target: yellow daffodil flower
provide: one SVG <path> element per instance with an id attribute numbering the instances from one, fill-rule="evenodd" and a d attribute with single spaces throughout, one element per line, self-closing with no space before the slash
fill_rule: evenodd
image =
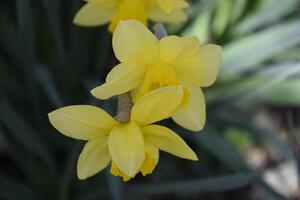
<path id="1" fill-rule="evenodd" d="M 109 32 L 113 32 L 116 26 L 120 20 L 131 19 L 135 19 L 140 21 L 147 26 L 147 18 L 156 22 L 162 22 L 171 23 L 185 21 L 187 17 L 183 9 L 188 7 L 188 3 L 184 0 L 86 0 L 87 4 L 81 8 L 75 17 L 74 22 L 75 24 L 83 26 L 97 26 L 105 24 L 111 21 L 109 28 Z"/>
<path id="2" fill-rule="evenodd" d="M 121 123 L 113 118 L 103 110 L 95 106 L 83 105 L 68 106 L 54 111 L 49 114 L 49 120 L 54 127 L 63 134 L 76 139 L 89 141 L 85 145 L 79 157 L 77 167 L 77 172 L 79 179 L 85 179 L 96 174 L 102 170 L 111 162 L 111 172 L 113 175 L 120 176 L 126 181 L 134 177 L 139 171 L 144 175 L 152 173 L 159 159 L 159 149 L 179 157 L 192 160 L 197 160 L 197 156 L 179 136 L 171 130 L 165 127 L 158 125 L 152 125 L 156 122 L 168 118 L 181 103 L 183 96 L 183 89 L 179 86 L 171 86 L 155 90 L 145 95 L 137 101 L 132 108 L 130 118 L 128 122 Z"/>
<path id="3" fill-rule="evenodd" d="M 205 111 L 205 101 L 204 96 L 200 87 L 207 87 L 215 82 L 221 64 L 222 50 L 220 46 L 211 44 L 200 46 L 199 41 L 196 37 L 186 37 L 168 36 L 159 40 L 141 23 L 135 20 L 127 20 L 120 22 L 115 31 L 113 37 L 113 46 L 114 52 L 117 58 L 121 63 L 112 69 L 106 79 L 106 83 L 98 87 L 91 91 L 94 96 L 100 99 L 106 99 L 112 96 L 123 93 L 127 91 L 132 91 L 132 95 L 135 100 L 146 94 L 148 92 L 160 87 L 175 85 L 180 85 L 184 86 L 184 96 L 183 101 L 180 107 L 172 116 L 173 120 L 181 126 L 193 131 L 198 131 L 202 129 L 205 123 L 206 116 Z"/>

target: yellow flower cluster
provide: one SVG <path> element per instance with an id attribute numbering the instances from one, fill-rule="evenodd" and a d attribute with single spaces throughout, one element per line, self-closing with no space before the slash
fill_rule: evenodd
<path id="1" fill-rule="evenodd" d="M 201 87 L 210 86 L 216 79 L 221 63 L 222 51 L 220 46 L 211 44 L 200 46 L 199 41 L 196 37 L 189 37 L 167 36 L 159 39 L 146 27 L 148 18 L 154 21 L 163 22 L 176 22 L 184 20 L 186 16 L 183 9 L 189 5 L 183 0 L 87 0 L 86 4 L 78 13 L 75 18 L 75 23 L 88 26 L 100 25 L 111 21 L 109 29 L 113 34 L 113 49 L 116 57 L 120 62 L 107 76 L 105 83 L 90 91 L 96 98 L 105 99 L 126 93 L 132 98 L 133 107 L 127 106 L 127 112 L 124 119 L 114 118 L 98 107 L 86 105 L 78 105 L 61 108 L 49 113 L 49 119 L 52 125 L 64 135 L 77 139 L 87 141 L 79 157 L 77 168 L 78 179 L 85 179 L 98 173 L 111 163 L 111 174 L 122 177 L 124 181 L 130 180 L 140 172 L 144 175 L 152 173 L 159 160 L 159 149 L 184 159 L 197 160 L 197 156 L 189 146 L 172 130 L 154 123 L 171 117 L 176 123 L 185 128 L 194 131 L 199 131 L 204 127 L 206 115 L 205 110 L 205 100 Z"/>

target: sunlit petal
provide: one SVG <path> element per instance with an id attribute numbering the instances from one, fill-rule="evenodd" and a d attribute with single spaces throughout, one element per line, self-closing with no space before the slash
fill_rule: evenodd
<path id="1" fill-rule="evenodd" d="M 106 135 L 111 131 L 112 127 L 118 124 L 112 117 L 103 110 L 99 108 L 94 106 L 84 105 L 77 105 L 73 106 L 69 106 L 58 109 L 48 114 L 50 122 L 58 131 L 67 136 L 77 139 L 85 140 L 89 140 L 102 135 Z"/>
<path id="2" fill-rule="evenodd" d="M 160 149 L 178 157 L 193 160 L 198 160 L 198 159 L 195 153 L 176 133 L 169 129 L 165 127 L 157 125 L 150 125 L 142 128 L 144 135 L 146 143 L 150 143 L 156 146 Z"/>
<path id="3" fill-rule="evenodd" d="M 172 119 L 178 124 L 187 129 L 194 131 L 198 131 L 202 129 L 204 127 L 206 119 L 206 112 L 205 99 L 202 90 L 199 88 L 194 87 L 190 86 L 189 88 L 188 86 L 189 94 L 189 98 L 187 104 L 183 107 L 178 108 L 176 111 L 172 116 Z"/>
<path id="4" fill-rule="evenodd" d="M 111 22 L 109 27 L 109 31 L 113 33 L 117 25 L 121 20 L 134 19 L 135 19 L 141 22 L 146 26 L 147 26 L 147 21 L 146 6 L 144 1 L 138 0 L 124 0 L 120 1 L 117 9 Z"/>
<path id="5" fill-rule="evenodd" d="M 124 21 L 121 21 L 116 28 L 113 37 L 113 47 L 115 54 L 119 61 L 124 62 L 131 62 L 135 63 L 136 62 L 146 64 L 150 64 L 156 62 L 158 55 L 158 40 L 141 22 L 134 20 L 128 20 Z"/>
<path id="6" fill-rule="evenodd" d="M 74 23 L 78 25 L 85 26 L 96 26 L 105 24 L 109 22 L 112 18 L 114 14 L 115 10 L 116 3 L 115 1 L 107 0 L 95 0 L 91 1 L 82 7 L 76 15 L 74 19 Z"/>
<path id="7" fill-rule="evenodd" d="M 186 8 L 188 7 L 188 3 L 184 0 L 156 0 L 157 5 L 167 14 L 169 15 L 171 14 L 173 10 L 177 9 L 181 9 Z"/>
<path id="8" fill-rule="evenodd" d="M 108 165 L 111 160 L 111 158 L 109 152 L 107 142 L 108 138 L 107 136 L 103 136 L 102 138 L 101 136 L 97 138 L 90 141 L 86 143 L 79 157 L 77 165 L 77 174 L 79 179 L 85 179 L 94 175 L 102 170 Z"/>
<path id="9" fill-rule="evenodd" d="M 131 90 L 140 84 L 141 84 L 144 75 L 146 70 L 146 67 L 142 65 L 138 64 L 130 64 L 122 63 L 115 67 L 114 67 L 108 75 L 106 80 L 107 82 L 98 87 L 94 88 L 91 92 L 94 96 L 100 99 L 107 99 L 115 95 L 121 94 Z"/>
<path id="10" fill-rule="evenodd" d="M 217 45 L 210 44 L 204 46 L 200 48 L 198 52 L 195 56 L 191 56 L 181 57 L 174 62 L 174 68 L 179 78 L 183 83 L 190 84 L 200 87 L 205 87 L 209 86 L 214 83 L 217 77 L 219 70 L 221 66 L 222 58 L 222 51 L 221 47 Z"/>
<path id="11" fill-rule="evenodd" d="M 161 58 L 164 62 L 171 63 L 183 57 L 194 55 L 196 54 L 200 46 L 198 38 L 193 36 L 194 37 L 181 37 L 181 38 L 177 36 L 168 36 L 163 38 L 159 41 L 160 55 Z"/>
<path id="12" fill-rule="evenodd" d="M 144 176 L 148 174 L 151 174 L 155 168 L 158 162 L 159 158 L 159 149 L 155 146 L 149 143 L 146 143 L 146 146 L 145 159 L 140 169 L 140 170 L 143 175 Z"/>
<path id="13" fill-rule="evenodd" d="M 154 21 L 166 23 L 175 23 L 182 22 L 187 20 L 187 16 L 185 12 L 184 11 L 180 9 L 176 9 L 171 12 L 170 15 L 167 14 L 162 11 L 163 10 L 157 9 L 153 9 L 148 12 L 148 18 Z"/>
<path id="14" fill-rule="evenodd" d="M 142 130 L 133 122 L 128 122 L 130 123 L 120 125 L 115 127 L 111 132 L 109 136 L 109 150 L 111 154 L 113 161 L 121 171 L 125 174 L 130 177 L 134 177 L 139 170 L 145 158 L 145 147 Z"/>
<path id="15" fill-rule="evenodd" d="M 183 94 L 183 88 L 180 86 L 170 86 L 154 90 L 148 93 L 136 101 L 132 109 L 131 120 L 136 121 L 140 125 L 147 125 L 170 117 L 174 111 L 178 108 L 182 100 Z"/>

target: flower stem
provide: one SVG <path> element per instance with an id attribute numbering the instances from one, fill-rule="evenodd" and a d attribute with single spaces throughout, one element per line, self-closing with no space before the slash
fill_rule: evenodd
<path id="1" fill-rule="evenodd" d="M 167 32 L 165 27 L 162 23 L 158 23 L 154 25 L 153 28 L 155 35 L 158 39 L 162 39 L 163 37 L 167 36 Z"/>
<path id="2" fill-rule="evenodd" d="M 130 93 L 128 92 L 126 93 L 124 93 L 117 96 L 118 98 L 118 102 L 117 113 L 115 117 L 116 120 L 122 123 L 123 122 L 128 122 L 130 119 L 132 105 L 133 105 Z"/>

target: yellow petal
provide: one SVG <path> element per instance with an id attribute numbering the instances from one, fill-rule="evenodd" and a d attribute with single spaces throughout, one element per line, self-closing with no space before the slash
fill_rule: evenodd
<path id="1" fill-rule="evenodd" d="M 109 150 L 111 154 L 113 161 L 120 170 L 125 174 L 130 177 L 134 177 L 139 170 L 145 158 L 145 146 L 144 142 L 143 135 L 139 126 L 133 122 L 128 123 L 119 125 L 119 126 L 114 127 L 109 136 Z"/>
<path id="2" fill-rule="evenodd" d="M 121 0 L 119 4 L 115 14 L 110 24 L 109 29 L 110 32 L 114 32 L 115 29 L 118 23 L 122 20 L 130 19 L 134 19 L 138 20 L 144 24 L 146 26 L 147 26 L 147 22 L 146 7 L 144 2 L 140 0 Z"/>
<path id="3" fill-rule="evenodd" d="M 153 90 L 157 89 L 161 87 L 178 85 L 179 83 L 176 73 L 171 65 L 161 62 L 154 65 L 149 66 L 146 73 L 145 74 L 143 81 L 139 88 L 139 91 L 134 98 L 137 99 L 143 96 L 147 93 Z"/>
<path id="4" fill-rule="evenodd" d="M 129 64 L 121 63 L 112 69 L 110 73 L 108 75 L 106 80 L 107 82 L 100 86 L 93 89 L 91 92 L 94 96 L 100 99 L 107 99 L 115 95 L 121 94 L 131 90 L 140 84 L 141 84 L 144 75 L 146 70 L 146 67 L 142 65 L 136 64 Z"/>
<path id="5" fill-rule="evenodd" d="M 186 2 L 186 0 L 174 0 L 177 8 L 182 8 L 180 9 L 188 8 L 189 4 L 190 3 Z"/>
<path id="6" fill-rule="evenodd" d="M 183 9 L 181 8 L 186 8 L 188 7 L 188 3 L 183 0 L 156 0 L 156 1 L 158 5 L 166 14 L 170 15 L 174 9 L 180 8 Z"/>
<path id="7" fill-rule="evenodd" d="M 199 49 L 198 53 L 194 56 L 190 56 L 182 57 L 178 58 L 174 64 L 174 68 L 180 80 L 184 83 L 189 84 L 200 87 L 205 87 L 209 86 L 214 83 L 216 79 L 220 69 L 222 60 L 222 51 L 221 47 L 217 45 L 210 44 L 204 46 Z"/>
<path id="8" fill-rule="evenodd" d="M 189 95 L 188 103 L 183 107 L 178 108 L 174 114 L 173 113 L 172 118 L 175 122 L 183 127 L 192 131 L 198 131 L 202 129 L 204 127 L 206 119 L 206 114 L 205 99 L 202 90 L 199 88 L 190 86 L 188 88 L 190 96 Z"/>
<path id="9" fill-rule="evenodd" d="M 109 152 L 107 143 L 108 137 L 106 136 L 101 137 L 101 136 L 97 138 L 90 141 L 86 143 L 79 157 L 77 165 L 77 174 L 79 179 L 85 179 L 92 176 L 96 174 L 102 170 L 108 165 L 111 160 L 111 158 Z"/>
<path id="10" fill-rule="evenodd" d="M 195 153 L 176 133 L 169 129 L 165 127 L 157 125 L 150 125 L 142 128 L 144 135 L 146 143 L 150 143 L 154 145 L 160 149 L 171 154 L 181 158 L 193 160 L 198 160 L 198 159 Z"/>
<path id="11" fill-rule="evenodd" d="M 121 21 L 118 25 L 113 35 L 113 46 L 114 52 L 119 61 L 124 62 L 149 64 L 153 63 L 157 61 L 159 55 L 158 44 L 158 40 L 141 22 L 134 20 L 128 20 L 124 21 Z"/>
<path id="12" fill-rule="evenodd" d="M 175 59 L 180 59 L 180 57 L 184 57 L 188 56 L 195 55 L 200 47 L 200 44 L 198 38 L 193 36 L 194 37 L 181 37 L 181 38 L 177 36 L 168 36 L 163 38 L 159 41 L 160 55 L 161 58 L 164 62 L 169 63 L 173 63 Z"/>
<path id="13" fill-rule="evenodd" d="M 123 181 L 125 181 L 125 182 L 130 180 L 130 179 L 134 177 L 131 177 L 125 174 L 118 168 L 114 162 L 112 162 L 110 171 L 112 175 L 122 177 Z"/>
<path id="14" fill-rule="evenodd" d="M 156 1 L 157 3 L 163 11 L 169 15 L 172 11 L 174 8 L 175 7 L 174 2 L 173 0 L 158 0 Z"/>
<path id="15" fill-rule="evenodd" d="M 155 168 L 158 162 L 159 158 L 159 151 L 157 147 L 149 143 L 146 143 L 146 146 L 145 159 L 140 169 L 140 170 L 144 177 L 145 176 L 148 174 L 151 174 Z"/>
<path id="16" fill-rule="evenodd" d="M 148 12 L 148 18 L 152 20 L 153 21 L 157 22 L 170 23 L 177 23 L 182 22 L 187 20 L 187 16 L 185 12 L 184 11 L 180 9 L 176 9 L 172 11 L 170 15 L 169 15 L 165 13 L 159 9 L 153 9 Z"/>
<path id="17" fill-rule="evenodd" d="M 93 0 L 95 1 L 90 1 L 84 6 L 79 10 L 74 19 L 74 23 L 81 26 L 97 26 L 102 25 L 107 23 L 111 20 L 115 10 L 116 3 L 115 1 L 107 0 Z"/>
<path id="18" fill-rule="evenodd" d="M 183 95 L 183 88 L 180 86 L 170 86 L 154 90 L 148 93 L 136 101 L 132 109 L 131 114 L 131 120 L 136 121 L 140 125 L 147 125 L 170 117 L 173 113 L 178 107 L 181 103 Z"/>
<path id="19" fill-rule="evenodd" d="M 67 136 L 77 139 L 86 140 L 90 140 L 99 136 L 107 135 L 111 131 L 112 127 L 118 124 L 112 117 L 103 110 L 99 108 L 94 106 L 84 105 L 77 105 L 73 106 L 69 106 L 58 109 L 48 114 L 51 123 L 58 131 Z"/>

